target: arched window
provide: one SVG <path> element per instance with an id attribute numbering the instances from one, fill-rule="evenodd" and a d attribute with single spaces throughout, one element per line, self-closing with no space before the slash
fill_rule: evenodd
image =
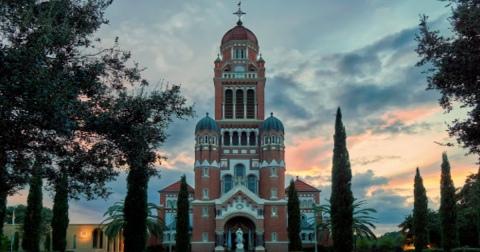
<path id="1" fill-rule="evenodd" d="M 254 193 L 256 193 L 256 180 L 255 176 L 250 175 L 249 177 L 248 175 L 247 184 L 247 188 Z"/>
<path id="2" fill-rule="evenodd" d="M 216 142 L 216 137 L 214 136 L 212 136 L 212 144 L 214 144 L 215 146 Z"/>
<path id="3" fill-rule="evenodd" d="M 204 176 L 209 176 L 209 172 L 208 167 L 204 167 L 203 171 L 204 171 L 203 177 Z"/>
<path id="4" fill-rule="evenodd" d="M 243 179 L 245 175 L 245 169 L 243 165 L 240 164 L 235 167 L 235 178 L 241 178 Z"/>
<path id="5" fill-rule="evenodd" d="M 228 119 L 233 119 L 233 92 L 231 89 L 227 89 L 225 92 L 225 118 Z"/>
<path id="6" fill-rule="evenodd" d="M 204 144 L 208 144 L 208 135 L 205 135 L 204 138 Z"/>
<path id="7" fill-rule="evenodd" d="M 277 176 L 277 168 L 275 167 L 271 167 L 271 176 Z"/>
<path id="8" fill-rule="evenodd" d="M 247 144 L 247 134 L 246 132 L 242 132 L 241 135 L 241 144 L 242 146 L 246 146 Z"/>
<path id="9" fill-rule="evenodd" d="M 247 118 L 250 119 L 254 119 L 255 115 L 255 94 L 254 90 L 250 89 L 248 90 L 247 91 Z"/>
<path id="10" fill-rule="evenodd" d="M 199 135 L 197 138 L 197 145 L 200 145 L 201 143 L 201 138 Z"/>
<path id="11" fill-rule="evenodd" d="M 271 196 L 272 198 L 276 198 L 277 196 L 277 192 L 276 188 L 272 188 L 271 191 Z"/>
<path id="12" fill-rule="evenodd" d="M 272 208 L 272 215 L 275 216 L 276 216 L 278 212 L 277 213 L 277 208 L 278 207 L 274 206 Z"/>
<path id="13" fill-rule="evenodd" d="M 177 208 L 177 202 L 175 199 L 172 204 L 173 204 L 174 208 Z"/>
<path id="14" fill-rule="evenodd" d="M 237 90 L 236 93 L 236 102 L 235 107 L 236 109 L 235 114 L 237 119 L 243 119 L 244 117 L 244 103 L 243 90 Z"/>
<path id="15" fill-rule="evenodd" d="M 271 144 L 275 144 L 275 135 L 272 135 L 271 138 Z"/>
<path id="16" fill-rule="evenodd" d="M 224 177 L 224 193 L 226 193 L 232 189 L 232 177 L 229 175 L 228 175 Z"/>
<path id="17" fill-rule="evenodd" d="M 306 241 L 306 234 L 304 233 L 302 233 L 301 236 L 302 241 Z"/>
<path id="18" fill-rule="evenodd" d="M 239 137 L 237 132 L 234 132 L 232 138 L 232 145 L 237 146 L 239 143 Z"/>
<path id="19" fill-rule="evenodd" d="M 303 207 L 307 207 L 307 201 L 305 200 L 303 200 Z"/>
<path id="20" fill-rule="evenodd" d="M 264 138 L 264 145 L 268 144 L 268 138 L 266 135 Z"/>
<path id="21" fill-rule="evenodd" d="M 203 216 L 208 216 L 208 207 L 203 207 Z"/>
<path id="22" fill-rule="evenodd" d="M 203 189 L 203 198 L 208 198 L 208 189 Z"/>
<path id="23" fill-rule="evenodd" d="M 314 201 L 310 200 L 308 202 L 308 207 L 312 207 L 313 206 L 313 202 Z"/>
<path id="24" fill-rule="evenodd" d="M 239 65 L 235 67 L 234 70 L 236 72 L 245 72 L 245 68 L 243 66 Z"/>
<path id="25" fill-rule="evenodd" d="M 277 233 L 276 232 L 272 232 L 272 241 L 277 241 Z"/>
<path id="26" fill-rule="evenodd" d="M 225 132 L 223 142 L 224 140 L 224 145 L 229 146 L 230 144 L 230 134 L 229 132 Z"/>
<path id="27" fill-rule="evenodd" d="M 311 232 L 308 236 L 310 241 L 314 241 L 314 234 L 312 233 Z"/>
<path id="28" fill-rule="evenodd" d="M 165 207 L 171 208 L 172 207 L 171 202 L 169 199 L 167 202 L 167 206 Z"/>
<path id="29" fill-rule="evenodd" d="M 255 146 L 256 144 L 256 137 L 254 132 L 251 132 L 249 138 L 250 138 L 249 141 L 250 146 Z"/>
<path id="30" fill-rule="evenodd" d="M 281 145 L 282 143 L 282 137 L 278 137 L 278 144 Z"/>

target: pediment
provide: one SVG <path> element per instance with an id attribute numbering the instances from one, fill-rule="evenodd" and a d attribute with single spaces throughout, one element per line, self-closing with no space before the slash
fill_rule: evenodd
<path id="1" fill-rule="evenodd" d="M 240 192 L 248 198 L 253 202 L 257 204 L 262 205 L 264 204 L 264 200 L 244 186 L 244 185 L 239 184 L 233 188 L 228 192 L 218 199 L 215 200 L 215 204 L 221 205 L 227 202 L 234 200 L 238 199 L 237 198 L 238 193 Z"/>

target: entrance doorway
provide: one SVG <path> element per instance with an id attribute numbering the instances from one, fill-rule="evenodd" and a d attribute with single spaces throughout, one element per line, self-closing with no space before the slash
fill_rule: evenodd
<path id="1" fill-rule="evenodd" d="M 224 240 L 225 242 L 224 247 L 226 248 L 228 247 L 231 251 L 235 251 L 237 247 L 236 236 L 236 232 L 240 229 L 243 233 L 243 243 L 245 251 L 253 250 L 256 244 L 255 225 L 249 218 L 239 216 L 231 219 L 225 224 L 224 229 Z"/>

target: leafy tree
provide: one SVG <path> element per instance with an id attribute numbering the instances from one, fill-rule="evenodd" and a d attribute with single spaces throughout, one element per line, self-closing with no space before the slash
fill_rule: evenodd
<path id="1" fill-rule="evenodd" d="M 455 193 L 455 188 L 451 179 L 450 166 L 446 153 L 443 153 L 442 158 L 443 161 L 441 167 L 441 203 L 439 212 L 440 216 L 441 224 L 442 240 L 441 244 L 445 252 L 451 252 L 453 248 L 459 247 L 458 239 L 457 218 L 457 213 Z"/>
<path id="2" fill-rule="evenodd" d="M 19 251 L 19 247 L 20 235 L 18 231 L 14 233 L 13 251 Z"/>
<path id="3" fill-rule="evenodd" d="M 416 51 L 422 59 L 416 64 L 420 67 L 429 63 L 429 69 L 424 73 L 431 74 L 427 77 L 428 85 L 427 90 L 439 90 L 443 96 L 439 99 L 439 104 L 449 113 L 453 108 L 453 102 L 459 102 L 462 108 L 468 108 L 468 118 L 464 120 L 455 119 L 449 127 L 449 137 L 456 137 L 458 143 L 464 148 L 469 148 L 469 154 L 480 154 L 480 130 L 478 126 L 480 122 L 480 83 L 478 77 L 478 68 L 480 64 L 480 6 L 477 0 L 451 0 L 447 6 L 453 5 L 452 14 L 449 18 L 453 35 L 449 37 L 440 36 L 438 31 L 431 31 L 427 25 L 428 16 L 423 15 L 420 20 L 420 34 L 415 37 L 418 44 Z M 454 145 L 450 143 L 446 145 Z"/>
<path id="4" fill-rule="evenodd" d="M 53 216 L 51 225 L 52 229 L 52 247 L 53 251 L 57 251 L 64 252 L 66 248 L 66 232 L 69 224 L 68 211 L 69 206 L 68 203 L 68 179 L 65 175 L 59 179 L 60 180 L 56 184 L 55 194 L 53 208 Z"/>
<path id="5" fill-rule="evenodd" d="M 414 198 L 413 221 L 413 230 L 415 234 L 414 241 L 415 251 L 420 252 L 429 244 L 428 227 L 428 200 L 425 189 L 423 185 L 423 180 L 420 174 L 419 169 L 417 166 L 414 187 Z"/>
<path id="6" fill-rule="evenodd" d="M 6 216 L 4 220 L 4 223 L 8 224 L 12 224 L 12 216 L 14 209 L 15 211 L 15 224 L 23 224 L 24 222 L 25 216 L 27 212 L 27 207 L 22 204 L 18 204 L 20 205 L 12 206 L 8 206 L 6 212 L 7 212 Z M 40 226 L 40 231 L 41 237 L 45 237 L 46 235 L 50 233 L 50 228 L 53 214 L 52 209 L 51 209 L 47 207 L 43 207 L 41 214 L 42 216 L 42 222 Z M 22 230 L 19 230 L 21 231 L 20 235 L 24 235 Z"/>
<path id="7" fill-rule="evenodd" d="M 437 212 L 432 209 L 428 209 L 428 223 L 427 227 L 429 235 L 430 247 L 433 248 L 439 247 L 441 243 L 441 234 L 440 229 L 441 231 L 440 219 Z M 401 228 L 400 233 L 405 237 L 404 244 L 405 245 L 409 246 L 413 244 L 413 239 L 415 235 L 413 228 L 413 218 L 412 214 L 408 214 L 410 215 L 405 216 L 404 221 L 397 227 Z"/>
<path id="8" fill-rule="evenodd" d="M 479 202 L 480 204 L 480 171 L 476 174 L 470 174 L 466 179 L 464 186 L 456 194 L 458 214 L 459 241 L 461 246 L 475 247 L 479 245 L 480 239 L 479 234 L 480 232 L 478 224 L 480 220 L 479 215 L 478 217 L 480 207 Z"/>
<path id="9" fill-rule="evenodd" d="M 374 223 L 378 223 L 378 219 L 369 215 L 378 212 L 372 208 L 359 208 L 363 205 L 366 204 L 366 200 L 356 201 L 359 199 L 354 199 L 354 203 L 353 205 L 354 209 L 353 218 L 353 231 L 355 231 L 359 237 L 361 239 L 376 240 L 377 238 L 371 229 L 377 229 Z M 323 237 L 331 230 L 331 209 L 330 205 L 319 205 L 319 211 L 322 212 L 322 222 L 318 223 L 317 227 L 317 231 L 320 236 Z"/>
<path id="10" fill-rule="evenodd" d="M 34 252 L 40 252 L 40 226 L 42 222 L 42 217 L 41 213 L 43 208 L 42 203 L 43 195 L 42 197 L 43 178 L 42 173 L 43 175 L 42 168 L 43 164 L 41 159 L 37 159 L 33 165 L 33 173 L 30 182 L 30 187 L 28 196 L 27 201 L 27 214 L 26 214 L 23 226 L 24 234 L 22 242 L 22 247 L 25 251 Z"/>
<path id="11" fill-rule="evenodd" d="M 109 237 L 110 240 L 113 240 L 120 234 L 121 230 L 125 228 L 126 224 L 124 210 L 124 201 L 119 201 L 121 202 L 116 202 L 113 206 L 109 207 L 105 213 L 104 212 L 104 217 L 108 215 L 108 217 L 99 225 L 104 231 L 105 235 Z M 152 203 L 148 203 L 148 212 L 149 214 L 147 220 L 147 230 L 148 236 L 153 236 L 157 239 L 161 237 L 165 228 L 164 220 L 158 217 L 157 213 L 159 206 Z"/>
<path id="12" fill-rule="evenodd" d="M 340 108 L 338 108 L 336 116 L 334 142 L 332 176 L 332 193 L 330 198 L 331 206 L 332 238 L 335 252 L 340 252 L 351 251 L 353 247 L 353 209 L 354 211 L 353 203 L 354 199 L 351 189 L 352 172 L 351 171 L 349 157 L 346 145 L 346 133 L 342 121 L 342 117 Z"/>
<path id="13" fill-rule="evenodd" d="M 10 241 L 7 236 L 2 235 L 0 238 L 1 242 L 0 251 L 10 251 L 11 245 Z"/>
<path id="14" fill-rule="evenodd" d="M 51 251 L 51 238 L 50 233 L 47 233 L 44 244 L 45 251 Z"/>
<path id="15" fill-rule="evenodd" d="M 369 251 L 370 245 L 371 247 L 372 241 L 370 239 L 366 238 L 359 238 L 357 241 L 357 247 L 359 251 L 365 252 Z"/>
<path id="16" fill-rule="evenodd" d="M 186 181 L 186 177 L 184 174 L 181 179 L 180 191 L 178 195 L 177 204 L 178 208 L 177 209 L 176 235 L 176 249 L 179 251 L 189 251 L 190 238 L 189 231 L 189 226 L 190 228 L 189 222 L 190 218 L 189 217 L 189 210 L 190 208 L 189 199 L 188 185 Z"/>
<path id="17" fill-rule="evenodd" d="M 287 205 L 288 213 L 288 223 L 287 228 L 289 243 L 289 251 L 298 251 L 302 250 L 302 243 L 300 235 L 300 224 L 301 220 L 300 207 L 300 202 L 298 197 L 298 193 L 296 189 L 294 180 L 291 178 L 290 185 L 288 191 L 288 201 Z"/>

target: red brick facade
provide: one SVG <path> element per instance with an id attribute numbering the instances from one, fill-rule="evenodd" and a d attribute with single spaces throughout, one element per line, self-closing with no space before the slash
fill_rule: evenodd
<path id="1" fill-rule="evenodd" d="M 265 117 L 265 61 L 259 57 L 258 40 L 254 34 L 240 24 L 224 34 L 220 48 L 221 55 L 214 63 L 215 115 L 212 119 L 208 115 L 197 123 L 195 135 L 195 189 L 192 188 L 192 241 L 192 251 L 220 251 L 235 250 L 237 243 L 237 237 L 243 236 L 242 243 L 247 251 L 288 251 L 287 224 L 287 205 L 285 185 L 285 177 L 286 167 L 284 157 L 285 148 L 284 143 L 285 131 L 281 122 L 272 115 Z M 312 187 L 307 189 L 310 202 L 319 203 L 320 191 Z M 160 192 L 160 205 L 165 207 L 167 195 L 172 196 L 173 185 Z M 169 213 L 165 208 L 158 212 L 160 216 L 172 222 L 174 217 L 169 218 Z"/>

